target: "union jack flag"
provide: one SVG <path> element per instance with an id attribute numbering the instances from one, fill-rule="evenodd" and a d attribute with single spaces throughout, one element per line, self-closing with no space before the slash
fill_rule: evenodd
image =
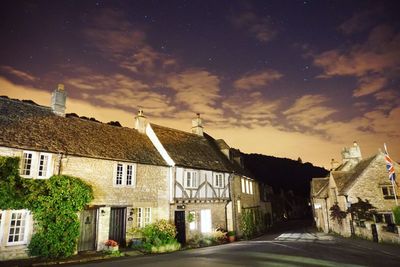
<path id="1" fill-rule="evenodd" d="M 386 144 L 384 144 L 384 148 L 385 150 L 384 154 L 385 154 L 386 167 L 389 174 L 389 177 L 390 181 L 394 182 L 395 180 L 395 174 L 394 165 L 392 160 L 389 156 L 388 152 L 387 151 Z"/>

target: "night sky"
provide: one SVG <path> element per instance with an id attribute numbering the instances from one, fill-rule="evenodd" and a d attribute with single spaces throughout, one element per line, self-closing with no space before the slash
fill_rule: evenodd
<path id="1" fill-rule="evenodd" d="M 358 141 L 364 157 L 375 154 L 385 141 L 393 159 L 400 161 L 400 1 L 394 1 L 160 1 L 3 1 L 0 13 L 0 94 L 19 99 L 29 99 L 46 106 L 50 106 L 50 93 L 60 83 L 64 84 L 68 94 L 67 111 L 90 117 L 105 122 L 119 120 L 125 127 L 133 127 L 134 116 L 140 107 L 150 121 L 190 132 L 191 120 L 198 111 L 203 118 L 206 132 L 247 153 L 257 153 L 303 160 L 328 168 L 331 158 L 340 159 L 340 151 L 345 146 L 351 146 L 354 140 Z"/>

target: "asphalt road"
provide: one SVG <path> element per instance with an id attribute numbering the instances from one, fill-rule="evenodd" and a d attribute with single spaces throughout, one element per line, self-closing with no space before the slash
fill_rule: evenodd
<path id="1" fill-rule="evenodd" d="M 137 266 L 160 266 L 167 267 L 186 266 L 190 267 L 213 266 L 333 266 L 400 266 L 400 246 L 374 243 L 369 241 L 354 239 L 346 239 L 313 231 L 299 223 L 299 227 L 293 227 L 296 223 L 292 222 L 271 233 L 250 241 L 242 241 L 224 245 L 195 249 L 160 255 L 150 255 L 127 258 L 120 258 L 109 261 L 97 262 L 80 265 L 85 267 L 94 266 L 116 266 L 120 267 Z"/>

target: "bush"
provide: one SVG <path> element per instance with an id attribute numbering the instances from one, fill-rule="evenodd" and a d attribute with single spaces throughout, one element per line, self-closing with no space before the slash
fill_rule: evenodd
<path id="1" fill-rule="evenodd" d="M 346 218 L 347 214 L 346 212 L 341 210 L 337 202 L 330 208 L 330 218 L 333 220 L 337 220 L 338 223 L 341 224 L 343 219 Z"/>
<path id="2" fill-rule="evenodd" d="M 148 225 L 143 228 L 139 229 L 134 229 L 129 232 L 136 232 L 134 233 L 140 232 L 143 240 L 141 247 L 147 252 L 154 253 L 161 253 L 166 252 L 175 251 L 180 249 L 180 245 L 175 238 L 176 234 L 176 230 L 175 226 L 169 223 L 165 220 L 159 220 L 154 223 Z"/>
<path id="3" fill-rule="evenodd" d="M 254 219 L 254 215 L 252 210 L 248 209 L 243 209 L 242 212 L 240 219 L 240 228 L 243 234 L 243 238 L 248 239 L 255 235 L 256 231 L 256 223 Z"/>
<path id="4" fill-rule="evenodd" d="M 19 158 L 5 157 L 0 157 L 0 209 L 4 210 L 9 209 L 28 209 L 33 212 L 33 216 L 36 222 L 35 228 L 35 232 L 28 247 L 30 255 L 46 258 L 54 258 L 67 257 L 73 254 L 75 251 L 79 234 L 79 222 L 77 212 L 81 211 L 93 198 L 92 188 L 87 184 L 78 178 L 60 175 L 51 177 L 50 179 L 40 180 L 24 179 L 19 176 Z"/>
<path id="5" fill-rule="evenodd" d="M 395 224 L 400 225 L 400 206 L 397 206 L 393 208 L 393 210 L 394 220 Z"/>

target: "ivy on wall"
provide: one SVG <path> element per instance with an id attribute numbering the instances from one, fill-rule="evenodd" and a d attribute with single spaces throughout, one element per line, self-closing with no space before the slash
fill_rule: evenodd
<path id="1" fill-rule="evenodd" d="M 0 199 L 0 209 L 27 209 L 32 210 L 35 222 L 35 232 L 28 247 L 30 255 L 48 258 L 54 258 L 67 257 L 71 255 L 75 252 L 79 235 L 79 219 L 77 213 L 82 210 L 93 198 L 93 192 L 91 186 L 87 184 L 79 178 L 61 175 L 56 175 L 46 180 L 40 180 L 24 179 L 19 176 L 19 158 L 0 157 L 0 193 L 2 197 Z"/>

